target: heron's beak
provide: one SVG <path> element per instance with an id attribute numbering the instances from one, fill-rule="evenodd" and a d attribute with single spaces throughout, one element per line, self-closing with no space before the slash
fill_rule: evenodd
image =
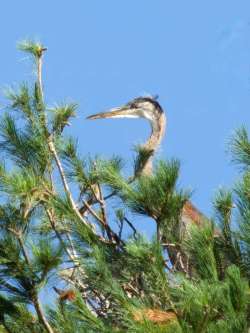
<path id="1" fill-rule="evenodd" d="M 133 109 L 126 106 L 124 106 L 120 107 L 114 108 L 106 112 L 104 112 L 88 116 L 87 119 L 93 120 L 97 119 L 116 118 L 138 118 L 138 116 L 136 112 L 136 109 Z"/>

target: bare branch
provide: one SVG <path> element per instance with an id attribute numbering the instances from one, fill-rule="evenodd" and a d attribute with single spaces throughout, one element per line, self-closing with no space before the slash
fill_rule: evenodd
<path id="1" fill-rule="evenodd" d="M 47 320 L 43 312 L 41 305 L 37 296 L 38 295 L 36 295 L 33 300 L 33 303 L 37 313 L 39 320 L 43 325 L 48 333 L 54 333 L 54 331 Z"/>
<path id="2" fill-rule="evenodd" d="M 50 151 L 52 154 L 56 162 L 62 181 L 65 191 L 70 201 L 72 208 L 76 215 L 81 221 L 83 224 L 93 231 L 93 228 L 91 228 L 91 225 L 83 218 L 78 209 L 75 203 L 68 185 L 67 181 L 61 162 L 59 158 L 53 142 L 51 136 L 48 143 Z"/>
<path id="3" fill-rule="evenodd" d="M 23 255 L 26 262 L 29 267 L 30 265 L 30 260 L 27 252 L 24 245 L 21 232 L 16 230 L 12 228 L 7 228 L 9 231 L 15 235 L 18 241 Z"/>
<path id="4" fill-rule="evenodd" d="M 135 239 L 137 235 L 137 230 L 136 229 L 132 223 L 133 222 L 131 222 L 125 217 L 124 216 L 124 220 L 129 226 L 133 231 L 135 233 L 133 235 Z"/>
<path id="5" fill-rule="evenodd" d="M 112 242 L 114 242 L 114 241 L 118 244 L 124 244 L 124 243 L 120 238 L 110 227 L 102 218 L 100 218 L 92 208 L 87 202 L 88 201 L 83 200 L 83 202 L 87 209 L 101 224 L 104 228 L 106 230 L 107 234 Z"/>
<path id="6" fill-rule="evenodd" d="M 71 251 L 66 245 L 61 235 L 58 231 L 56 227 L 56 223 L 52 212 L 47 208 L 45 208 L 45 209 L 51 225 L 57 237 L 64 249 L 70 259 L 75 265 L 74 269 L 76 269 L 77 268 L 84 276 L 85 274 L 84 270 L 80 267 L 80 264 L 77 258 L 75 249 L 72 241 L 71 243 L 72 253 Z"/>
<path id="7" fill-rule="evenodd" d="M 43 100 L 43 96 L 42 81 L 42 59 L 43 51 L 47 50 L 45 49 L 44 48 L 41 52 L 39 58 L 38 56 L 37 69 L 37 75 L 38 83 L 40 91 L 41 97 Z"/>
<path id="8" fill-rule="evenodd" d="M 52 328 L 46 318 L 44 314 L 37 295 L 37 294 L 36 290 L 32 299 L 33 304 L 37 313 L 39 320 L 43 325 L 48 333 L 54 333 L 53 329 Z M 14 234 L 17 238 L 21 248 L 21 250 L 25 259 L 26 263 L 29 267 L 31 270 L 31 265 L 29 257 L 27 253 L 23 242 L 21 233 L 11 228 L 8 228 L 8 230 Z"/>

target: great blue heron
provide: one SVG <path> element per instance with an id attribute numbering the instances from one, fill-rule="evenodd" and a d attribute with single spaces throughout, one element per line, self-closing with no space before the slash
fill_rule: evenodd
<path id="1" fill-rule="evenodd" d="M 161 142 L 165 132 L 166 122 L 166 116 L 163 109 L 159 103 L 155 98 L 151 97 L 139 97 L 134 99 L 126 104 L 122 106 L 111 109 L 109 111 L 96 114 L 90 116 L 86 118 L 92 120 L 98 119 L 115 118 L 144 118 L 148 120 L 150 124 L 151 128 L 151 134 L 149 138 L 146 142 L 142 147 L 149 152 L 140 172 L 145 175 L 150 175 L 152 172 L 152 162 L 153 156 L 159 146 Z M 186 226 L 189 222 L 193 222 L 200 225 L 204 219 L 204 215 L 198 211 L 189 200 L 184 206 L 182 213 L 182 220 Z"/>
<path id="2" fill-rule="evenodd" d="M 166 123 L 166 117 L 161 106 L 154 98 L 150 97 L 139 97 L 122 106 L 112 109 L 107 112 L 100 113 L 89 116 L 87 119 L 92 119 L 119 118 L 143 118 L 147 119 L 150 123 L 151 127 L 151 134 L 148 140 L 142 147 L 149 152 L 148 157 L 145 161 L 141 171 L 144 174 L 151 174 L 152 170 L 152 158 L 160 143 L 164 135 Z"/>

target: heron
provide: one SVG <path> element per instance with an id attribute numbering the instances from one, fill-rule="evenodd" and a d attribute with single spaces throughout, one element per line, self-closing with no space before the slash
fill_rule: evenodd
<path id="1" fill-rule="evenodd" d="M 151 134 L 149 138 L 143 146 L 142 144 L 142 148 L 149 152 L 145 161 L 140 172 L 145 175 L 150 175 L 152 172 L 152 167 L 153 157 L 159 146 L 164 136 L 166 124 L 166 117 L 164 112 L 162 108 L 156 99 L 151 97 L 138 97 L 129 102 L 122 106 L 114 108 L 108 111 L 92 115 L 86 118 L 92 120 L 98 119 L 115 118 L 143 118 L 148 120 L 151 126 Z"/>
<path id="2" fill-rule="evenodd" d="M 92 120 L 100 119 L 131 118 L 143 118 L 149 121 L 151 129 L 151 133 L 147 141 L 142 146 L 148 153 L 141 169 L 140 173 L 144 175 L 151 175 L 153 170 L 153 158 L 165 134 L 166 122 L 166 116 L 161 105 L 156 98 L 149 96 L 145 97 L 138 97 L 121 106 L 113 108 L 108 111 L 95 114 L 88 116 L 87 119 Z M 182 221 L 186 227 L 191 222 L 200 225 L 207 218 L 189 201 L 187 201 L 182 210 Z"/>

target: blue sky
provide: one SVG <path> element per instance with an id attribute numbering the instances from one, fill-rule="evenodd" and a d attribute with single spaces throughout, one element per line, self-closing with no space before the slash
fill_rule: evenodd
<path id="1" fill-rule="evenodd" d="M 26 57 L 15 49 L 16 42 L 24 38 L 39 38 L 48 48 L 44 68 L 44 80 L 46 99 L 49 105 L 63 101 L 76 101 L 79 105 L 78 117 L 73 122 L 69 131 L 78 137 L 82 153 L 100 154 L 107 157 L 117 153 L 131 162 L 132 146 L 136 143 L 143 142 L 149 133 L 149 125 L 143 120 L 111 120 L 94 122 L 86 121 L 85 116 L 122 104 L 135 97 L 146 93 L 159 94 L 159 100 L 166 112 L 168 120 L 166 136 L 158 155 L 161 158 L 177 157 L 181 160 L 182 168 L 180 184 L 194 190 L 193 200 L 198 207 L 208 215 L 211 211 L 211 200 L 218 186 L 230 186 L 237 178 L 237 169 L 230 164 L 230 157 L 226 152 L 226 144 L 235 129 L 244 123 L 249 129 L 250 113 L 250 1 L 215 0 L 205 1 L 130 0 L 124 1 L 111 0 L 101 1 L 94 0 L 54 1 L 18 1 L 8 0 L 1 3 L 1 19 L 0 23 L 1 39 L 0 86 L 31 80 L 33 75 Z M 0 96 L 0 104 L 4 101 Z"/>

